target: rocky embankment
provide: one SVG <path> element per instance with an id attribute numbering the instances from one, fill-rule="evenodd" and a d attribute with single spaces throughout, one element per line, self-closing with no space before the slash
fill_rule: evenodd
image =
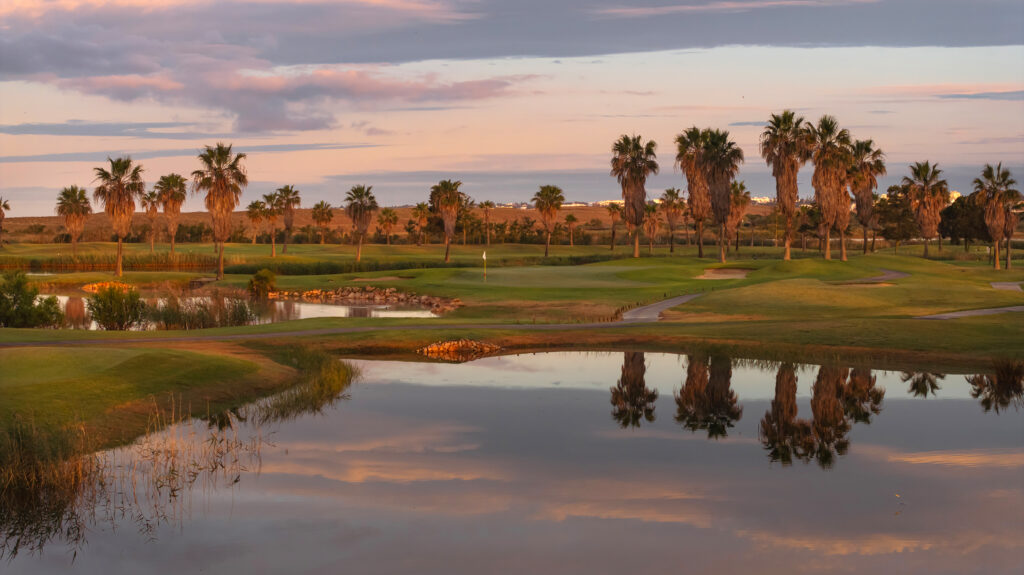
<path id="1" fill-rule="evenodd" d="M 437 342 L 416 351 L 420 354 L 435 359 L 458 362 L 471 361 L 501 351 L 502 347 L 495 345 L 473 340 L 461 339 L 444 342 Z"/>
<path id="2" fill-rule="evenodd" d="M 330 290 L 282 291 L 270 292 L 267 296 L 271 299 L 286 300 L 290 299 L 314 302 L 340 304 L 361 304 L 415 306 L 427 309 L 436 314 L 441 315 L 449 312 L 461 306 L 462 302 L 455 298 L 447 298 L 403 292 L 393 288 L 378 288 L 371 286 L 348 286 Z"/>

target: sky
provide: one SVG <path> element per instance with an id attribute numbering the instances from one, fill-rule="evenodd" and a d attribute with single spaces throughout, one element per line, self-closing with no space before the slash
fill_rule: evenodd
<path id="1" fill-rule="evenodd" d="M 692 125 L 728 129 L 747 155 L 740 176 L 757 197 L 774 195 L 774 183 L 757 149 L 757 138 L 769 114 L 789 108 L 811 120 L 830 113 L 858 139 L 871 139 L 888 154 L 889 173 L 882 186 L 897 182 L 913 161 L 939 162 L 954 190 L 966 191 L 984 163 L 1002 162 L 1024 178 L 1024 4 L 1017 0 L 143 0 L 6 0 L 0 7 L 0 194 L 12 204 L 9 216 L 49 215 L 62 186 L 93 186 L 93 168 L 126 153 L 143 164 L 148 185 L 166 173 L 191 173 L 200 147 L 223 141 L 246 153 L 250 181 L 242 205 L 287 183 L 298 187 L 307 206 L 322 199 L 338 205 L 353 184 L 371 184 L 383 206 L 424 201 L 430 185 L 444 178 L 462 179 L 465 191 L 478 200 L 527 201 L 541 184 L 559 185 L 569 200 L 592 201 L 617 197 L 621 191 L 608 174 L 611 142 L 624 133 L 657 141 L 662 172 L 648 181 L 648 194 L 685 183 L 674 163 L 674 135 Z M 811 165 L 800 172 L 801 196 L 811 196 Z M 191 198 L 185 209 L 201 209 L 201 199 Z"/>

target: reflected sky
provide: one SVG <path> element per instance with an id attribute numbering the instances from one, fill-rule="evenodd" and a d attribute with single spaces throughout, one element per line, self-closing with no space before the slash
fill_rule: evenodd
<path id="1" fill-rule="evenodd" d="M 184 521 L 158 529 L 152 542 L 128 521 L 94 526 L 72 565 L 70 550 L 53 543 L 39 556 L 19 556 L 4 565 L 4 573 L 272 572 L 445 573 L 607 573 L 638 569 L 649 572 L 852 573 L 1017 573 L 1024 564 L 1024 420 L 1014 407 L 987 413 L 963 375 L 945 374 L 933 396 L 916 397 L 901 374 L 816 366 L 783 366 L 665 354 L 555 353 L 484 359 L 462 365 L 358 361 L 363 377 L 334 408 L 258 430 L 265 439 L 259 472 L 246 473 L 234 487 L 203 490 L 191 497 Z M 836 445 L 838 429 L 849 446 L 826 468 L 798 457 L 788 466 L 772 458 L 763 445 L 761 426 L 769 413 L 777 430 L 804 429 L 819 444 Z M 689 384 L 701 413 L 721 413 L 733 393 L 738 399 L 723 433 L 709 439 L 708 427 L 687 428 L 676 417 Z M 633 425 L 622 425 L 615 412 L 633 396 L 650 403 Z M 245 423 L 239 433 L 257 433 Z"/>

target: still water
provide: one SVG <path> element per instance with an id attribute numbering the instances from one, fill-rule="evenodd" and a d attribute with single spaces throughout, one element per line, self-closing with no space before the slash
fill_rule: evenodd
<path id="1" fill-rule="evenodd" d="M 728 358 L 628 352 L 624 353 L 552 353 L 489 358 L 462 364 L 356 361 L 362 377 L 336 398 L 284 416 L 261 406 L 157 433 L 136 446 L 107 454 L 138 487 L 82 522 L 81 538 L 55 529 L 37 552 L 4 550 L 2 573 L 537 573 L 1020 573 L 1024 563 L 1024 430 L 1020 375 L 908 373 L 732 360 Z M 156 441 L 171 437 L 177 446 L 190 443 L 198 480 L 183 486 L 161 463 L 147 474 L 144 460 Z"/>
<path id="2" fill-rule="evenodd" d="M 284 300 L 275 300 L 259 304 L 256 308 L 257 314 L 256 323 L 271 323 L 303 319 L 328 317 L 337 318 L 433 318 L 439 317 L 428 309 L 417 307 L 403 307 L 391 305 L 378 305 L 372 304 L 350 305 Z M 99 326 L 92 319 L 87 306 L 87 297 L 72 295 L 55 295 L 65 316 L 64 327 L 72 329 L 98 330 Z M 185 302 L 209 300 L 206 296 L 190 296 L 181 299 Z M 146 298 L 147 304 L 158 306 L 163 304 L 163 298 Z M 142 329 L 156 329 L 152 324 L 146 324 Z M 40 294 L 40 299 L 54 294 Z"/>

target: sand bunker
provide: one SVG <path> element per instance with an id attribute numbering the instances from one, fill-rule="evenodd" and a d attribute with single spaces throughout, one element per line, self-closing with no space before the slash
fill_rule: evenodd
<path id="1" fill-rule="evenodd" d="M 697 277 L 696 279 L 707 280 L 718 280 L 741 279 L 745 279 L 751 270 L 738 268 L 716 268 L 714 269 L 706 269 L 703 275 Z"/>
<path id="2" fill-rule="evenodd" d="M 397 281 L 403 279 L 403 278 L 396 276 L 381 276 L 383 277 L 363 278 L 355 278 L 350 281 L 357 282 L 362 282 L 385 281 Z"/>

